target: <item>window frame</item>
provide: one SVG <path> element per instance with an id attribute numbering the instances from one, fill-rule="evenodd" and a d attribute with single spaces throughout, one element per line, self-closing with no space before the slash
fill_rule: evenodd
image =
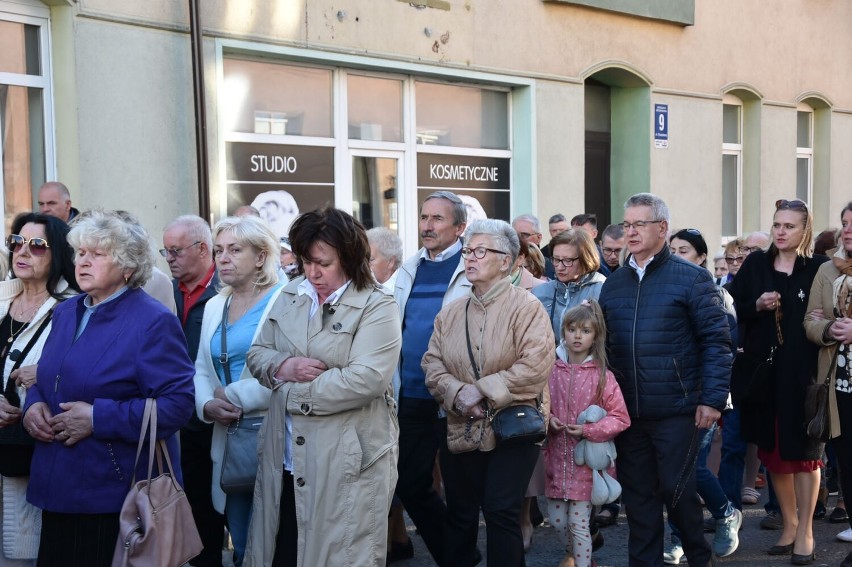
<path id="1" fill-rule="evenodd" d="M 734 238 L 742 234 L 743 218 L 743 162 L 744 140 L 744 108 L 743 101 L 734 95 L 725 94 L 722 101 L 724 114 L 724 106 L 734 106 L 738 107 L 738 143 L 722 142 L 722 156 L 728 155 L 736 156 L 737 160 L 736 185 L 736 218 L 735 222 L 736 228 L 736 234 L 731 235 L 727 234 L 722 234 L 723 238 Z M 722 195 L 724 199 L 724 187 L 723 187 Z"/>

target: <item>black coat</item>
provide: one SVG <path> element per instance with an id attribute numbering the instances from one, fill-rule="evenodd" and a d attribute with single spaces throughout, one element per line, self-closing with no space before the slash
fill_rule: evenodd
<path id="1" fill-rule="evenodd" d="M 726 311 L 709 271 L 671 254 L 668 246 L 664 246 L 648 265 L 641 283 L 635 270 L 628 264 L 612 274 L 603 285 L 599 299 L 607 324 L 607 349 L 610 365 L 622 391 L 631 418 L 659 419 L 672 416 L 693 414 L 699 404 L 723 410 L 727 401 L 732 353 L 732 344 Z"/>
<path id="2" fill-rule="evenodd" d="M 776 443 L 775 423 L 777 418 L 781 459 L 787 460 L 815 460 L 821 458 L 824 444 L 809 439 L 804 430 L 804 405 L 806 386 L 813 382 L 817 367 L 818 346 L 807 339 L 803 324 L 812 283 L 820 265 L 829 259 L 824 256 L 797 259 L 793 272 L 789 275 L 775 270 L 773 266 L 774 256 L 767 252 L 757 251 L 749 255 L 732 282 L 729 290 L 734 299 L 738 320 L 743 331 L 742 340 L 745 356 L 765 359 L 772 347 L 776 347 L 769 381 L 740 405 L 743 437 L 765 451 L 773 451 Z M 756 300 L 766 291 L 780 292 L 782 345 L 778 345 L 775 311 L 756 311 Z M 737 364 L 732 375 L 732 389 L 737 390 L 752 378 Z"/>

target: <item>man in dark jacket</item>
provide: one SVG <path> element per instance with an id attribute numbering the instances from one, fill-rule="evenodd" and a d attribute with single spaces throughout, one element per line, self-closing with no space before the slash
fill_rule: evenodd
<path id="1" fill-rule="evenodd" d="M 218 281 L 212 254 L 212 234 L 209 226 L 203 218 L 193 215 L 184 215 L 173 220 L 166 226 L 163 236 L 164 247 L 159 251 L 167 260 L 172 276 L 177 315 L 181 322 L 187 341 L 189 355 L 194 363 L 198 350 L 204 309 L 208 300 L 217 294 Z M 212 481 L 212 460 L 210 454 L 213 430 L 211 424 L 205 424 L 194 413 L 192 419 L 181 431 L 181 462 L 186 492 L 204 548 L 201 554 L 189 562 L 193 567 L 221 567 L 225 519 L 213 508 L 211 487 Z"/>
<path id="2" fill-rule="evenodd" d="M 680 529 L 683 548 L 690 565 L 703 567 L 716 564 L 710 546 L 703 536 L 702 508 L 695 487 L 695 464 L 701 433 L 718 419 L 727 399 L 732 354 L 730 334 L 725 311 L 709 271 L 672 255 L 666 241 L 670 218 L 667 205 L 657 196 L 645 193 L 632 196 L 625 204 L 624 219 L 625 239 L 630 255 L 625 268 L 615 272 L 605 281 L 599 300 L 607 321 L 609 362 L 621 387 L 633 425 L 616 439 L 618 469 L 629 526 L 629 566 L 633 567 L 662 565 L 664 533 L 663 506 L 667 507 L 670 520 Z"/>

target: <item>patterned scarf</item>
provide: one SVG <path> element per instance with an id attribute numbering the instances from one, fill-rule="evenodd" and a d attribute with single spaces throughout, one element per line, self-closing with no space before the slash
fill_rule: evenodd
<path id="1" fill-rule="evenodd" d="M 851 316 L 850 309 L 852 306 L 852 258 L 848 257 L 842 245 L 832 257 L 832 261 L 841 273 L 833 283 L 833 293 L 834 305 L 836 309 L 847 317 Z"/>

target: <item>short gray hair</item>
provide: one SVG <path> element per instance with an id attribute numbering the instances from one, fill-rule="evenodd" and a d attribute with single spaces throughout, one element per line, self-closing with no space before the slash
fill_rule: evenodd
<path id="1" fill-rule="evenodd" d="M 671 216 L 667 204 L 659 197 L 651 193 L 639 193 L 630 197 L 624 204 L 624 210 L 631 207 L 644 206 L 652 208 L 652 220 L 657 221 L 666 221 L 670 226 L 671 222 Z"/>
<path id="2" fill-rule="evenodd" d="M 389 260 L 393 260 L 395 269 L 401 265 L 403 258 L 403 248 L 401 239 L 396 232 L 384 227 L 375 227 L 367 230 L 367 237 L 370 244 L 375 245 L 379 253 Z"/>
<path id="3" fill-rule="evenodd" d="M 467 209 L 464 203 L 456 194 L 449 191 L 442 190 L 434 192 L 425 198 L 424 203 L 429 200 L 434 199 L 443 199 L 448 201 L 452 204 L 453 218 L 453 226 L 458 226 L 466 223 L 467 217 Z"/>
<path id="4" fill-rule="evenodd" d="M 550 217 L 548 223 L 551 224 L 555 224 L 561 222 L 567 222 L 567 219 L 564 214 L 558 213 Z"/>
<path id="5" fill-rule="evenodd" d="M 215 226 L 213 232 L 214 237 L 229 230 L 240 245 L 253 247 L 256 251 L 265 253 L 264 263 L 260 268 L 256 278 L 253 283 L 260 287 L 265 287 L 279 283 L 278 270 L 280 262 L 280 246 L 278 240 L 267 223 L 258 217 L 250 216 L 239 217 L 234 216 L 221 219 Z M 222 285 L 219 292 L 228 296 L 231 292 L 231 288 L 227 285 Z"/>
<path id="6" fill-rule="evenodd" d="M 75 252 L 75 264 L 77 259 L 76 252 L 82 247 L 86 247 L 98 249 L 108 254 L 121 271 L 131 270 L 132 274 L 126 282 L 129 288 L 134 289 L 142 286 L 151 278 L 154 262 L 151 241 L 145 228 L 130 215 L 125 219 L 120 214 L 113 211 L 92 210 L 84 213 L 75 218 L 68 236 L 68 241 Z"/>
<path id="7" fill-rule="evenodd" d="M 208 250 L 212 251 L 213 241 L 210 225 L 200 216 L 188 214 L 180 216 L 169 222 L 164 229 L 164 232 L 176 227 L 183 227 L 186 231 L 189 238 L 193 242 L 198 241 L 206 245 Z"/>
<path id="8" fill-rule="evenodd" d="M 518 258 L 520 247 L 520 242 L 519 237 L 514 228 L 503 220 L 495 219 L 484 219 L 472 222 L 466 231 L 465 242 L 469 242 L 475 235 L 487 235 L 492 236 L 495 240 L 495 246 L 502 251 L 510 255 L 512 266 Z"/>
<path id="9" fill-rule="evenodd" d="M 524 214 L 515 218 L 512 222 L 513 227 L 517 221 L 524 221 L 529 222 L 533 225 L 534 229 L 537 233 L 541 231 L 539 219 L 535 216 L 531 214 Z"/>

